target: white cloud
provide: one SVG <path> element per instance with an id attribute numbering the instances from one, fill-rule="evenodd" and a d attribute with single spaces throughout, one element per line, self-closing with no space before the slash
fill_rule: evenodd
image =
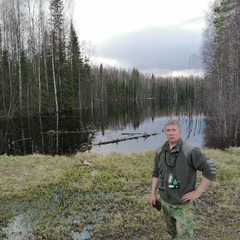
<path id="1" fill-rule="evenodd" d="M 192 72 L 199 72 L 199 66 L 196 66 L 196 70 L 189 66 L 190 57 L 199 53 L 202 31 L 205 25 L 205 13 L 208 9 L 210 0 L 127 0 L 75 0 L 75 20 L 76 28 L 79 32 L 79 36 L 80 40 L 84 40 L 91 41 L 95 46 L 96 51 L 95 62 L 100 62 L 106 65 L 117 66 L 125 68 L 137 67 L 141 72 L 145 72 L 151 69 L 163 74 L 174 74 Z"/>
<path id="2" fill-rule="evenodd" d="M 202 23 L 194 25 L 195 28 L 202 28 L 202 24 L 204 24 L 204 10 L 206 10 L 208 6 L 209 0 L 152 0 L 83 0 L 75 0 L 75 11 L 74 18 L 81 38 L 92 41 L 93 43 L 98 44 L 114 36 L 151 26 L 170 26 L 185 22 L 189 19 L 198 18 L 202 18 Z M 191 23 L 191 24 L 193 28 L 193 23 Z"/>
<path id="3" fill-rule="evenodd" d="M 141 72 L 147 75 L 151 76 L 151 74 L 154 74 L 156 76 L 168 77 L 169 76 L 177 77 L 182 76 L 199 76 L 199 77 L 203 76 L 203 74 L 202 70 L 190 69 L 181 70 L 177 71 L 173 71 L 172 69 L 165 69 L 153 68 L 149 68 L 151 69 L 146 69 L 142 71 Z"/>
<path id="4" fill-rule="evenodd" d="M 106 58 L 100 57 L 93 57 L 92 62 L 97 65 L 103 64 L 105 66 L 117 66 L 115 67 L 119 66 L 119 64 L 117 60 L 115 59 Z"/>

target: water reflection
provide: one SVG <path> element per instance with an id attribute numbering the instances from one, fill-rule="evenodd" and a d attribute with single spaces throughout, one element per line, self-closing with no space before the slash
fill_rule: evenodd
<path id="1" fill-rule="evenodd" d="M 234 119 L 231 115 L 232 118 L 227 119 L 227 123 L 226 124 L 218 123 L 216 121 L 213 117 L 209 117 L 205 119 L 205 124 L 203 129 L 204 139 L 203 147 L 206 146 L 206 147 L 211 146 L 211 148 L 220 149 L 224 150 L 225 148 L 240 146 L 240 136 L 238 130 L 238 120 Z"/>
<path id="2" fill-rule="evenodd" d="M 101 153 L 118 152 L 127 153 L 138 152 L 156 149 L 165 139 L 162 129 L 165 121 L 170 118 L 175 118 L 179 120 L 182 128 L 182 138 L 191 142 L 200 147 L 225 149 L 230 146 L 238 146 L 240 142 L 239 136 L 231 129 L 235 129 L 234 124 L 230 125 L 229 131 L 224 130 L 209 118 L 204 117 L 204 112 L 201 106 L 193 102 L 186 102 L 182 105 L 176 104 L 168 104 L 163 102 L 158 106 L 155 101 L 151 100 L 142 103 L 132 102 L 125 104 L 113 105 L 104 103 L 96 109 L 86 109 L 73 113 L 66 113 L 60 116 L 29 116 L 25 118 L 13 119 L 9 121 L 0 120 L 0 154 L 15 155 L 24 155 L 36 153 L 48 155 L 70 155 L 75 154 L 79 151 L 92 151 Z M 133 139 L 104 145 L 99 143 L 128 137 L 136 136 Z M 145 134 L 157 134 L 146 138 L 142 137 L 136 137 Z M 223 138 L 223 131 L 226 133 Z"/>
<path id="3" fill-rule="evenodd" d="M 148 117 L 139 113 L 135 121 L 136 114 L 128 119 L 124 116 L 121 118 L 115 118 L 110 121 L 110 118 L 104 118 L 104 121 L 99 121 L 99 118 L 85 118 L 82 116 L 59 116 L 31 117 L 24 119 L 15 119 L 9 122 L 1 121 L 0 132 L 0 141 L 1 143 L 0 154 L 17 155 L 25 155 L 35 153 L 53 155 L 69 155 L 74 154 L 79 151 L 89 151 L 102 153 L 117 152 L 128 153 L 145 151 L 155 149 L 165 140 L 165 136 L 162 132 L 163 124 L 171 116 L 155 116 Z M 180 122 L 182 130 L 182 138 L 191 142 L 201 147 L 203 143 L 202 127 L 204 120 L 202 115 L 191 117 L 182 115 L 176 117 Z M 118 139 L 123 139 L 125 140 L 112 144 L 98 144 L 107 141 L 115 140 Z M 138 137 L 145 133 L 152 135 L 146 138 Z M 130 136 L 135 136 L 136 138 L 124 141 Z"/>
<path id="4" fill-rule="evenodd" d="M 165 123 L 170 117 L 159 117 L 154 119 L 146 118 L 145 121 L 140 124 L 138 128 L 134 129 L 132 125 L 128 125 L 125 129 L 121 129 L 113 131 L 107 130 L 103 136 L 100 132 L 96 133 L 95 137 L 93 142 L 94 144 L 91 151 L 101 153 L 119 152 L 128 154 L 134 152 L 142 152 L 150 150 L 156 150 L 156 148 L 166 140 L 165 134 L 162 131 Z M 203 145 L 203 140 L 202 127 L 204 123 L 204 117 L 200 115 L 192 118 L 185 117 L 179 118 L 180 125 L 182 130 L 182 134 L 181 137 L 185 140 L 189 141 L 197 146 L 202 147 Z M 141 137 L 143 133 L 153 134 L 156 133 L 158 134 L 150 136 L 146 139 L 142 137 L 135 139 L 104 145 L 100 145 L 96 144 L 99 143 L 116 139 L 120 139 L 127 138 L 123 133 L 131 133 L 135 136 L 138 136 L 139 133 Z"/>

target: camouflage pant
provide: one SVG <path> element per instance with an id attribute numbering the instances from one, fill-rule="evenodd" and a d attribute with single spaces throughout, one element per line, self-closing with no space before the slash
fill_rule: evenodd
<path id="1" fill-rule="evenodd" d="M 167 203 L 162 200 L 161 199 L 162 208 L 164 215 L 167 227 L 167 232 L 174 238 L 172 239 L 181 240 L 188 240 L 193 238 L 193 225 L 194 219 L 195 203 L 180 205 L 172 205 Z"/>

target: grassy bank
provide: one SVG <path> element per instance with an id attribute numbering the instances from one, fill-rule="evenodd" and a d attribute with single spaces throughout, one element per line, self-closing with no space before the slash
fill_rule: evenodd
<path id="1" fill-rule="evenodd" d="M 170 239 L 166 233 L 162 213 L 150 208 L 148 201 L 151 185 L 151 174 L 153 163 L 154 152 L 146 152 L 129 156 L 115 153 L 105 156 L 87 153 L 82 153 L 72 157 L 56 157 L 36 155 L 17 157 L 0 156 L 0 225 L 0 239 L 17 236 L 23 239 L 86 239 L 112 239 L 147 239 Z M 239 176 L 240 148 L 232 148 L 224 152 L 217 150 L 204 150 L 211 157 L 218 167 L 218 173 L 217 177 L 208 190 L 202 196 L 199 202 L 196 216 L 195 233 L 196 239 L 240 239 L 239 223 L 240 219 L 239 209 L 240 180 Z"/>

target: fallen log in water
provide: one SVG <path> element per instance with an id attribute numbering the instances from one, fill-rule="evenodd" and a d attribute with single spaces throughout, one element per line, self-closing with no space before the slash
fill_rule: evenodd
<path id="1" fill-rule="evenodd" d="M 75 131 L 60 131 L 50 130 L 44 133 L 43 132 L 40 134 L 44 135 L 48 135 L 63 134 L 86 134 L 93 133 L 91 134 L 95 133 L 95 130 L 91 130 Z"/>
<path id="2" fill-rule="evenodd" d="M 155 133 L 149 134 L 145 133 L 139 136 L 130 137 L 126 138 L 115 139 L 107 141 L 102 142 L 101 140 L 99 143 L 93 144 L 94 145 L 100 145 L 98 146 L 102 145 L 116 143 L 123 141 L 131 140 L 141 138 L 147 139 L 148 137 L 160 134 L 162 133 Z"/>
<path id="3" fill-rule="evenodd" d="M 139 135 L 144 133 L 122 133 L 122 135 Z"/>

